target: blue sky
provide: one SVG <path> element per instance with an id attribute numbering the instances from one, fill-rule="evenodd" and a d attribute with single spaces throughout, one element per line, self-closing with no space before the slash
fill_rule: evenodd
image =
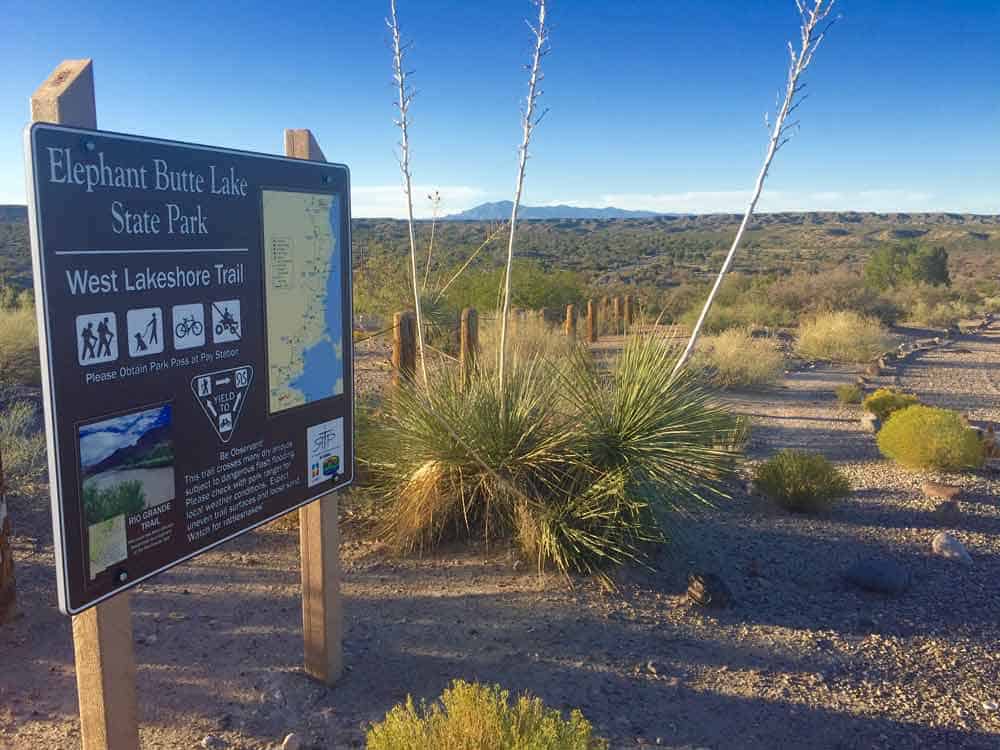
<path id="1" fill-rule="evenodd" d="M 6 8 L 0 71 L 0 203 L 24 202 L 21 131 L 28 117 L 28 96 L 62 58 L 94 57 L 100 128 L 268 152 L 280 152 L 285 127 L 311 127 L 329 158 L 352 167 L 354 216 L 403 215 L 395 148 L 388 36 L 383 22 L 389 0 L 305 2 L 290 6 L 238 2 L 88 3 L 35 0 Z M 764 149 L 763 111 L 772 107 L 786 70 L 785 41 L 798 35 L 794 0 L 550 0 L 552 54 L 546 60 L 543 104 L 551 110 L 537 132 L 523 200 L 530 205 L 558 203 L 691 212 L 742 211 Z M 1000 213 L 1000 3 L 995 0 L 838 0 L 841 16 L 807 75 L 812 96 L 801 109 L 802 131 L 776 158 L 761 210 L 848 209 Z M 414 43 L 408 62 L 418 94 L 413 106 L 412 157 L 417 196 L 439 188 L 446 213 L 512 195 L 520 133 L 518 107 L 527 87 L 523 69 L 532 43 L 523 20 L 533 11 L 528 0 L 398 0 L 404 35 Z M 417 215 L 429 214 L 429 203 L 419 200 Z"/>
<path id="2" fill-rule="evenodd" d="M 117 450 L 134 445 L 151 429 L 170 424 L 171 418 L 171 405 L 164 406 L 121 416 L 84 426 L 79 428 L 81 463 L 85 468 L 96 465 L 113 454 Z"/>

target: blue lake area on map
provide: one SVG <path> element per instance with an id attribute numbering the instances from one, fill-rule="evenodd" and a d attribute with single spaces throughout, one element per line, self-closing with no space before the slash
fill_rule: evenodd
<path id="1" fill-rule="evenodd" d="M 301 392 L 307 403 L 343 393 L 343 349 L 341 341 L 343 327 L 342 304 L 341 263 L 339 252 L 343 246 L 340 235 L 340 196 L 333 196 L 328 214 L 333 245 L 330 256 L 330 270 L 327 279 L 324 309 L 325 337 L 303 352 L 303 373 L 288 385 Z"/>

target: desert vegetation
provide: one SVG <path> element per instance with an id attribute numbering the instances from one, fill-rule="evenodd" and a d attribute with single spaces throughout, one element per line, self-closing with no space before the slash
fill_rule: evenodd
<path id="1" fill-rule="evenodd" d="M 758 489 L 779 506 L 794 512 L 813 512 L 826 509 L 836 500 L 850 493 L 850 486 L 846 477 L 828 460 L 820 454 L 787 449 L 778 452 L 775 456 L 760 464 L 754 471 L 754 481 Z"/>
<path id="2" fill-rule="evenodd" d="M 692 366 L 706 372 L 716 385 L 723 388 L 736 387 L 758 387 L 772 384 L 778 381 L 784 373 L 786 364 L 785 356 L 774 339 L 767 336 L 755 337 L 749 329 L 731 328 L 718 334 L 701 338 Z"/>
<path id="3" fill-rule="evenodd" d="M 864 410 L 873 414 L 880 420 L 884 422 L 892 414 L 897 411 L 919 403 L 918 397 L 914 394 L 902 392 L 892 387 L 883 387 L 878 389 L 864 399 L 863 404 Z"/>
<path id="4" fill-rule="evenodd" d="M 805 320 L 800 324 L 796 344 L 796 352 L 805 359 L 824 360 L 841 363 L 853 363 L 870 361 L 889 348 L 893 342 L 886 328 L 875 318 L 862 315 L 852 311 L 838 311 L 818 314 Z"/>
<path id="5" fill-rule="evenodd" d="M 440 700 L 417 707 L 411 697 L 391 710 L 382 721 L 372 726 L 368 731 L 366 747 L 370 750 L 424 750 L 428 748 L 461 748 L 472 750 L 603 750 L 609 745 L 595 735 L 590 724 L 578 710 L 572 710 L 566 719 L 556 710 L 546 707 L 540 699 L 526 695 L 519 696 L 512 704 L 509 692 L 495 685 L 485 685 L 457 680 L 442 694 Z"/>
<path id="6" fill-rule="evenodd" d="M 977 432 L 970 428 L 967 422 L 958 412 L 917 404 L 893 412 L 878 434 L 878 446 L 884 455 L 911 469 L 933 469 L 947 471 L 959 471 L 977 468 L 982 465 L 984 457 L 984 446 Z"/>

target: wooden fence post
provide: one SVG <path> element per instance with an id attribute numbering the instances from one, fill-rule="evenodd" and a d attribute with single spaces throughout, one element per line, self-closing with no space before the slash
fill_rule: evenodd
<path id="1" fill-rule="evenodd" d="M 575 338 L 576 332 L 576 320 L 575 305 L 569 303 L 566 307 L 564 327 L 566 337 Z"/>
<path id="2" fill-rule="evenodd" d="M 631 295 L 626 295 L 624 299 L 624 331 L 625 335 L 628 335 L 632 327 L 634 314 L 633 303 L 633 299 Z"/>
<path id="3" fill-rule="evenodd" d="M 587 305 L 587 338 L 588 342 L 593 343 L 598 340 L 598 314 L 594 300 L 588 300 Z"/>
<path id="4" fill-rule="evenodd" d="M 137 750 L 139 743 L 134 647 L 128 592 L 122 592 L 74 617 L 72 623 L 83 750 Z M 96 102 L 92 61 L 83 59 L 63 61 L 31 96 L 31 116 L 33 121 L 96 129 Z"/>
<path id="5" fill-rule="evenodd" d="M 616 295 L 613 299 L 612 317 L 613 321 L 613 335 L 619 335 L 621 332 L 621 298 Z"/>
<path id="6" fill-rule="evenodd" d="M 478 352 L 478 315 L 476 310 L 472 308 L 464 308 L 461 314 L 460 331 L 460 362 L 463 381 L 469 382 Z"/>
<path id="7" fill-rule="evenodd" d="M 392 358 L 393 370 L 392 380 L 394 385 L 398 386 L 403 380 L 413 380 L 416 370 L 416 326 L 415 315 L 410 312 L 401 312 L 394 315 Z"/>
<path id="8" fill-rule="evenodd" d="M 299 509 L 299 519 L 303 622 L 304 668 L 307 674 L 327 684 L 333 684 L 343 673 L 341 576 L 339 558 L 338 497 L 333 491 Z M 313 161 L 327 161 L 310 129 L 285 129 L 284 136 L 286 156 Z"/>

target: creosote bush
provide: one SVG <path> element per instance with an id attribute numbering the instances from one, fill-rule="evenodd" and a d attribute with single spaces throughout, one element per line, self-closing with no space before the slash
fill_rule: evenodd
<path id="1" fill-rule="evenodd" d="M 523 695 L 511 704 L 509 692 L 495 685 L 491 686 L 455 680 L 438 701 L 416 707 L 412 698 L 408 696 L 406 702 L 391 709 L 383 721 L 372 726 L 367 733 L 367 750 L 604 750 L 608 747 L 605 741 L 594 736 L 591 725 L 578 710 L 573 710 L 566 719 L 556 710 L 547 708 L 539 698 Z"/>
<path id="2" fill-rule="evenodd" d="M 754 337 L 749 329 L 734 328 L 717 335 L 703 337 L 699 343 L 699 349 L 695 356 L 694 365 L 710 373 L 713 381 L 720 387 L 749 387 L 769 385 L 778 381 L 783 375 L 785 368 L 785 358 L 774 339 L 769 337 Z"/>
<path id="3" fill-rule="evenodd" d="M 862 362 L 872 360 L 891 346 L 893 340 L 879 320 L 850 311 L 820 313 L 800 324 L 796 350 L 799 355 L 808 359 L 850 363 Z"/>
<path id="4" fill-rule="evenodd" d="M 844 405 L 861 404 L 864 398 L 864 393 L 860 386 L 856 384 L 841 384 L 834 389 L 839 402 Z"/>
<path id="5" fill-rule="evenodd" d="M 913 394 L 901 392 L 894 388 L 883 387 L 878 389 L 864 399 L 863 406 L 864 410 L 877 416 L 880 421 L 884 422 L 894 412 L 919 403 L 919 399 Z"/>
<path id="6" fill-rule="evenodd" d="M 418 551 L 450 538 L 512 541 L 541 567 L 551 564 L 563 572 L 593 573 L 603 577 L 606 566 L 646 560 L 647 545 L 666 541 L 670 518 L 676 511 L 727 497 L 724 487 L 746 427 L 743 422 L 715 404 L 694 370 L 671 375 L 678 352 L 669 339 L 647 336 L 629 338 L 619 359 L 607 369 L 596 365 L 582 346 L 555 358 L 544 345 L 510 352 L 505 388 L 498 387 L 495 353 L 485 349 L 478 359 L 480 366 L 466 379 L 453 367 L 437 368 L 426 389 L 420 384 L 406 384 L 392 395 L 370 437 L 370 468 L 374 489 L 383 502 L 383 536 L 401 552 Z"/>
<path id="7" fill-rule="evenodd" d="M 795 450 L 782 450 L 769 460 L 759 465 L 754 473 L 754 482 L 765 495 L 782 507 L 793 512 L 809 512 L 825 509 L 834 501 L 850 493 L 850 486 L 846 477 L 829 461 L 819 454 Z"/>
<path id="8" fill-rule="evenodd" d="M 982 465 L 984 458 L 984 446 L 978 435 L 957 412 L 917 404 L 893 413 L 878 434 L 877 441 L 880 451 L 886 456 L 909 468 L 957 471 L 977 468 Z"/>

